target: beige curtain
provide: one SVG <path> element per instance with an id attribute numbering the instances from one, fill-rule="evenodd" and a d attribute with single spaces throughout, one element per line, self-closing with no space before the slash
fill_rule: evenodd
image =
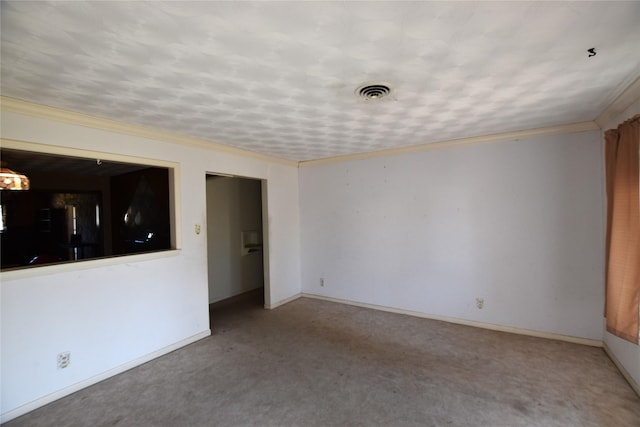
<path id="1" fill-rule="evenodd" d="M 638 344 L 640 287 L 640 172 L 639 168 L 640 148 L 640 114 L 622 124 L 616 129 L 605 131 L 605 156 L 607 203 L 606 279 L 606 298 L 605 311 L 607 331 L 626 340 Z"/>

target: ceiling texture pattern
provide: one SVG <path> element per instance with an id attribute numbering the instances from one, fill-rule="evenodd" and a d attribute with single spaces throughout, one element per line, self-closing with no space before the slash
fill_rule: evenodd
<path id="1" fill-rule="evenodd" d="M 193 137 L 287 159 L 302 161 L 499 133 L 594 120 L 640 73 L 640 2 L 161 2 L 1 2 L 1 91 L 4 96 Z M 380 100 L 360 100 L 353 91 L 365 82 L 387 82 L 392 89 L 391 96 Z M 596 48 L 596 56 L 589 57 L 588 48 Z"/>

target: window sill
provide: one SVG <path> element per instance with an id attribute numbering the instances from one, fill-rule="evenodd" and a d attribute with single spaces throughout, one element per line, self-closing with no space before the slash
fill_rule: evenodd
<path id="1" fill-rule="evenodd" d="M 5 270 L 0 272 L 0 280 L 3 282 L 34 277 L 39 277 L 53 274 L 78 271 L 117 265 L 135 263 L 177 256 L 182 251 L 179 249 L 171 249 L 160 251 L 116 256 L 75 261 L 71 261 L 55 264 L 34 266 L 30 267 L 22 267 L 14 269 Z"/>

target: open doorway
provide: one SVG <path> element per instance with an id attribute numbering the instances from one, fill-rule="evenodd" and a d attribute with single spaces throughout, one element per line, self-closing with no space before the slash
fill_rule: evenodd
<path id="1" fill-rule="evenodd" d="M 265 254 L 267 247 L 263 238 L 266 226 L 263 222 L 263 180 L 215 175 L 206 175 L 207 224 L 207 247 L 210 319 L 212 329 L 217 312 L 234 310 L 234 306 L 246 309 L 248 305 L 260 309 L 264 308 L 265 296 Z"/>

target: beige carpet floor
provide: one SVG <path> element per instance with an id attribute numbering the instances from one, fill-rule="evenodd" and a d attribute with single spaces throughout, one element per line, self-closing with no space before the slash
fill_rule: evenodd
<path id="1" fill-rule="evenodd" d="M 311 299 L 302 298 L 273 310 L 265 310 L 253 299 L 245 298 L 232 304 L 225 303 L 212 307 L 213 331 L 212 336 L 50 404 L 5 424 L 9 427 L 30 426 L 511 426 L 640 426 L 640 400 L 601 349 L 468 327 Z"/>

